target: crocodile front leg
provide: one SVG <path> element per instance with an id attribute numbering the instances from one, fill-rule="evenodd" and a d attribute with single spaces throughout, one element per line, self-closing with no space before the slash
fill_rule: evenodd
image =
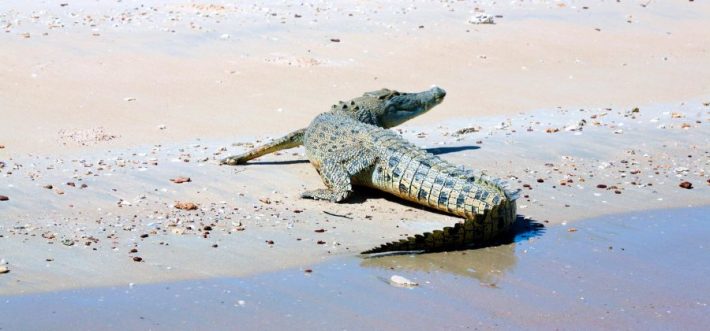
<path id="1" fill-rule="evenodd" d="M 303 137 L 306 129 L 299 129 L 271 142 L 248 151 L 242 154 L 228 157 L 221 160 L 220 164 L 231 165 L 238 165 L 245 164 L 250 160 L 257 158 L 261 156 L 283 150 L 297 147 L 303 145 Z"/>

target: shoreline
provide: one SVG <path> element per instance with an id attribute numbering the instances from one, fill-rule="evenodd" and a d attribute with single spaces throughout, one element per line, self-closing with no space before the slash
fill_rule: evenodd
<path id="1" fill-rule="evenodd" d="M 643 326 L 700 330 L 708 318 L 709 300 L 704 279 L 709 267 L 702 263 L 709 254 L 703 244 L 708 231 L 703 218 L 710 206 L 591 218 L 577 223 L 575 232 L 558 226 L 521 233 L 514 243 L 474 250 L 411 256 L 399 255 L 365 259 L 347 256 L 335 258 L 304 268 L 290 268 L 251 276 L 202 279 L 148 284 L 122 284 L 109 287 L 76 289 L 66 291 L 4 296 L 0 313 L 0 327 L 14 328 L 30 326 L 41 329 L 70 322 L 87 328 L 95 324 L 107 329 L 143 328 L 166 329 L 205 327 L 229 330 L 235 326 L 281 328 L 296 324 L 308 329 L 371 328 L 409 329 L 413 326 L 428 328 L 493 327 L 547 329 L 580 323 L 598 328 L 611 329 Z M 391 285 L 390 279 L 394 274 L 419 284 L 409 289 Z M 30 321 L 18 320 L 31 311 L 39 317 Z M 425 308 L 429 314 L 411 314 L 411 310 Z M 86 318 L 75 320 L 76 312 L 83 313 Z M 629 273 L 643 277 L 628 277 Z"/>

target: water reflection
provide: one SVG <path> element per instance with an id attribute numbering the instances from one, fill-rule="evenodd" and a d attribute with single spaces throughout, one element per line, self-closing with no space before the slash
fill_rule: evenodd
<path id="1" fill-rule="evenodd" d="M 367 257 L 361 262 L 361 266 L 373 268 L 390 269 L 425 272 L 445 272 L 457 275 L 474 278 L 485 284 L 495 284 L 505 272 L 515 265 L 517 261 L 516 250 L 516 243 L 534 237 L 541 236 L 545 230 L 543 225 L 535 221 L 518 216 L 511 234 L 490 246 L 460 251 L 420 254 L 395 254 Z"/>

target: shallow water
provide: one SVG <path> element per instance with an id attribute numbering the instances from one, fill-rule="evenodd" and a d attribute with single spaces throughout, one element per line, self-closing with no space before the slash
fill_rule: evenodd
<path id="1" fill-rule="evenodd" d="M 679 329 L 702 329 L 710 320 L 710 285 L 706 281 L 710 270 L 708 246 L 710 206 L 616 215 L 577 222 L 572 226 L 553 226 L 533 234 L 521 234 L 513 244 L 468 251 L 418 255 L 403 255 L 368 258 L 351 257 L 332 260 L 314 267 L 311 273 L 295 268 L 243 278 L 222 278 L 157 284 L 84 289 L 0 298 L 0 330 L 44 329 L 285 329 L 440 329 L 514 327 L 536 328 Z M 418 282 L 420 286 L 410 289 L 391 286 L 387 279 L 396 274 Z"/>

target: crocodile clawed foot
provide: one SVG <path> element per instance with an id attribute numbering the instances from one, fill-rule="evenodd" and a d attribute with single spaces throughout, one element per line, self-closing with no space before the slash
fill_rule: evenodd
<path id="1" fill-rule="evenodd" d="M 223 159 L 220 161 L 220 165 L 229 165 L 233 166 L 247 163 L 241 158 L 236 156 L 232 156 Z"/>
<path id="2" fill-rule="evenodd" d="M 327 200 L 331 202 L 340 202 L 344 200 L 348 196 L 348 192 L 337 192 L 326 189 L 318 189 L 314 190 L 304 191 L 301 195 L 302 198 L 307 198 L 317 200 Z"/>

